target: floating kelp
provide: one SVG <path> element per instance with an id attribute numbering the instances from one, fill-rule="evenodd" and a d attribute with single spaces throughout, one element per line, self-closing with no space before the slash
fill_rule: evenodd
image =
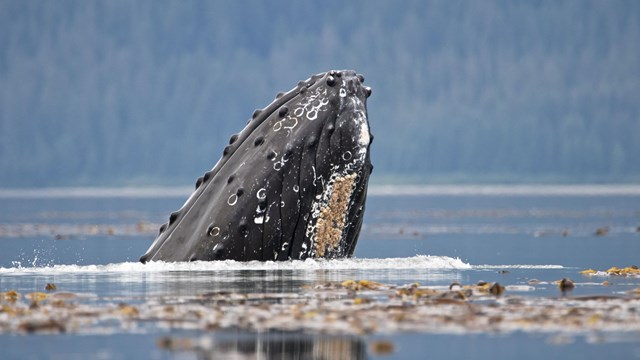
<path id="1" fill-rule="evenodd" d="M 590 269 L 584 270 L 580 272 L 582 275 L 591 276 L 602 276 L 606 275 L 611 276 L 640 276 L 640 270 L 637 266 L 634 265 L 622 268 L 614 266 L 607 270 L 601 271 Z"/>
<path id="2" fill-rule="evenodd" d="M 72 293 L 30 293 L 24 297 L 14 290 L 0 293 L 0 333 L 111 333 L 163 328 L 202 330 L 242 329 L 250 331 L 282 331 L 360 335 L 401 332 L 418 332 L 456 334 L 493 332 L 508 333 L 519 331 L 555 334 L 566 336 L 636 332 L 640 331 L 640 292 L 637 288 L 622 295 L 586 295 L 571 297 L 549 298 L 516 295 L 520 288 L 481 281 L 471 285 L 455 283 L 450 286 L 424 286 L 414 283 L 401 286 L 365 280 L 348 280 L 339 282 L 325 282 L 304 286 L 296 293 L 242 293 L 223 291 L 177 296 L 151 296 L 145 299 L 103 299 Z M 163 342 L 161 347 L 169 349 L 179 347 L 172 343 Z M 387 351 L 381 345 L 380 354 Z"/>

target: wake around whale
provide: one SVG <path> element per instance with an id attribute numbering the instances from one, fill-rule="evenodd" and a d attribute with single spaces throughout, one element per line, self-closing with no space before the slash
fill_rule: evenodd
<path id="1" fill-rule="evenodd" d="M 139 261 L 194 261 L 198 260 L 279 261 L 294 259 L 351 257 L 354 251 L 362 224 L 369 176 L 372 170 L 369 151 L 372 138 L 369 127 L 366 102 L 372 90 L 363 85 L 364 77 L 352 71 L 332 71 L 312 76 L 287 93 L 280 93 L 272 103 L 262 110 L 256 110 L 244 129 L 231 137 L 222 157 L 213 168 L 196 181 L 196 188 L 181 209 L 170 215 L 169 222 L 161 226 L 158 237 Z"/>

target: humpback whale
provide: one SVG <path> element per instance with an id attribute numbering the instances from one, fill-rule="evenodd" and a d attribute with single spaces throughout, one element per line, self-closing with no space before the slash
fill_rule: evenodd
<path id="1" fill-rule="evenodd" d="M 157 237 L 140 261 L 209 261 L 213 260 L 260 261 L 281 261 L 295 259 L 349 257 L 353 255 L 363 220 L 369 175 L 373 169 L 370 159 L 370 145 L 373 138 L 369 128 L 366 102 L 372 90 L 364 84 L 364 77 L 351 70 L 333 70 L 311 76 L 286 93 L 279 93 L 271 104 L 261 110 L 256 110 L 244 129 L 231 137 L 216 165 L 196 181 L 196 189 L 178 211 L 171 213 L 168 222 L 161 226 Z"/>

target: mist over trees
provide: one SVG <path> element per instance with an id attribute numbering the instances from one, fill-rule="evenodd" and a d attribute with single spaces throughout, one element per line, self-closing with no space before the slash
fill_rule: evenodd
<path id="1" fill-rule="evenodd" d="M 354 69 L 364 74 L 374 93 L 369 100 L 370 125 L 376 137 L 372 147 L 373 181 L 450 182 L 639 181 L 640 169 L 640 1 L 347 1 L 300 2 L 296 1 L 0 1 L 0 6 L 0 183 L 1 187 L 146 184 L 188 184 L 214 165 L 230 135 L 242 129 L 254 109 L 269 105 L 277 92 L 292 89 L 300 79 L 331 69 Z"/>

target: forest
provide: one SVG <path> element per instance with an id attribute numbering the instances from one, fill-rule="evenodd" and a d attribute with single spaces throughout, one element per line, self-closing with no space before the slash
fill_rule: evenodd
<path id="1" fill-rule="evenodd" d="M 0 187 L 163 185 L 188 185 L 217 162 L 230 135 L 241 130 L 255 109 L 268 105 L 279 91 L 286 91 L 313 74 L 332 69 L 356 69 L 374 91 L 368 103 L 370 126 L 376 137 L 372 147 L 373 183 L 597 183 L 640 182 L 640 1 L 320 1 L 68 1 L 0 0 Z"/>

